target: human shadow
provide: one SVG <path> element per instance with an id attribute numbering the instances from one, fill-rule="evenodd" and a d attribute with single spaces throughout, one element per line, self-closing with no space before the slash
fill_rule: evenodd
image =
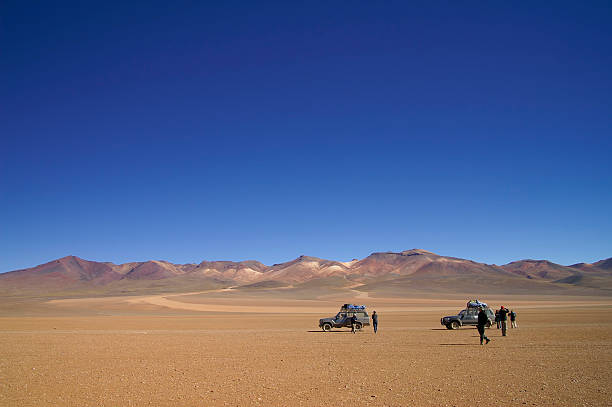
<path id="1" fill-rule="evenodd" d="M 479 344 L 475 344 L 457 343 L 444 343 L 442 344 L 438 344 L 441 346 L 479 346 Z"/>

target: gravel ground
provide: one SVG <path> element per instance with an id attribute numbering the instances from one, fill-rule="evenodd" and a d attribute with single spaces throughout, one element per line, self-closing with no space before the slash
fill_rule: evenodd
<path id="1" fill-rule="evenodd" d="M 0 406 L 291 406 L 352 405 L 397 406 L 612 406 L 612 306 L 555 308 L 518 310 L 519 328 L 510 330 L 506 338 L 496 329 L 487 330 L 493 342 L 481 347 L 474 327 L 450 332 L 439 325 L 440 311 L 381 313 L 379 333 L 375 336 L 370 328 L 353 335 L 347 330 L 325 333 L 317 328 L 317 318 L 328 315 L 250 314 L 157 315 L 0 317 Z"/>

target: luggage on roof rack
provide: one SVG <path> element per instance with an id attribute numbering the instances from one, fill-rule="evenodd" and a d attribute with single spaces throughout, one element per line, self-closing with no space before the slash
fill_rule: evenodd
<path id="1" fill-rule="evenodd" d="M 471 308 L 484 307 L 488 307 L 486 303 L 480 301 L 476 299 L 467 302 L 467 308 Z"/>
<path id="2" fill-rule="evenodd" d="M 341 311 L 344 310 L 348 310 L 352 311 L 357 310 L 365 310 L 367 306 L 363 305 L 345 304 L 341 307 Z"/>

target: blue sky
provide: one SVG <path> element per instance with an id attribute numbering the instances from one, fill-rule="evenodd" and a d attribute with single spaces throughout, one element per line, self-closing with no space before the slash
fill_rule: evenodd
<path id="1" fill-rule="evenodd" d="M 7 1 L 1 5 L 0 29 L 2 89 L 0 93 L 0 272 L 29 267 L 70 254 L 91 260 L 120 262 L 161 259 L 178 263 L 256 259 L 268 264 L 287 261 L 303 254 L 340 260 L 365 257 L 372 252 L 415 248 L 497 264 L 525 258 L 545 258 L 563 265 L 612 257 L 612 7 L 606 2 L 536 4 L 532 2 L 480 3 L 429 2 L 425 5 L 406 2 L 301 3 L 279 2 L 106 2 L 93 4 Z"/>

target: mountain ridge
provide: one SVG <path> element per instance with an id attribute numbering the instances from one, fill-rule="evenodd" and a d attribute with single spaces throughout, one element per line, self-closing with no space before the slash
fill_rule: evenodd
<path id="1" fill-rule="evenodd" d="M 135 288 L 156 286 L 160 289 L 174 289 L 178 287 L 239 286 L 262 287 L 283 286 L 328 280 L 345 282 L 366 287 L 387 287 L 411 289 L 417 287 L 422 289 L 448 286 L 451 281 L 469 288 L 482 288 L 485 284 L 497 286 L 503 289 L 504 284 L 529 288 L 529 283 L 536 291 L 553 287 L 578 287 L 608 291 L 612 292 L 612 258 L 604 259 L 594 263 L 579 263 L 569 266 L 564 266 L 545 260 L 524 259 L 499 266 L 455 257 L 443 256 L 421 249 L 412 249 L 399 252 L 374 252 L 362 259 L 344 262 L 303 255 L 289 261 L 268 266 L 256 260 L 235 261 L 203 261 L 198 264 L 175 264 L 161 260 L 152 260 L 119 264 L 90 261 L 71 255 L 32 267 L 0 274 L 0 291 L 6 294 L 29 292 L 44 293 L 102 289 L 107 287 L 126 292 L 133 292 Z"/>

